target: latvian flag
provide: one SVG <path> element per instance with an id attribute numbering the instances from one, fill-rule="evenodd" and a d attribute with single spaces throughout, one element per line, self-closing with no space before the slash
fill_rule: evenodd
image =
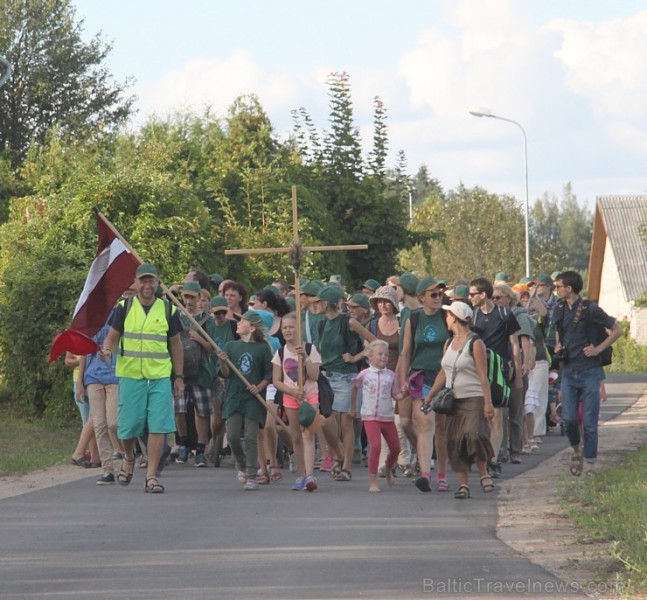
<path id="1" fill-rule="evenodd" d="M 99 240 L 97 252 L 86 279 L 84 287 L 76 306 L 70 328 L 55 337 L 50 352 L 50 363 L 66 351 L 81 355 L 89 354 L 100 350 L 99 346 L 91 339 L 104 325 L 115 303 L 122 293 L 134 282 L 136 268 L 140 264 L 97 213 L 97 224 Z"/>

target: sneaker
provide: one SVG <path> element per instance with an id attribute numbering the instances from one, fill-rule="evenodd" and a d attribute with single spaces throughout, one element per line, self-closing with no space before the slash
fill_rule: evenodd
<path id="1" fill-rule="evenodd" d="M 243 489 L 248 491 L 252 490 L 251 491 L 260 489 L 260 486 L 258 482 L 254 479 L 248 479 L 245 483 Z"/>
<path id="2" fill-rule="evenodd" d="M 492 479 L 496 479 L 500 478 L 501 471 L 501 467 L 500 463 L 492 463 L 488 464 L 487 469 L 489 475 Z"/>
<path id="3" fill-rule="evenodd" d="M 532 449 L 530 444 L 526 444 L 522 446 L 521 454 L 530 454 L 532 453 Z"/>
<path id="4" fill-rule="evenodd" d="M 238 482 L 242 484 L 246 483 L 247 479 L 247 476 L 245 471 L 239 470 L 237 472 L 237 478 Z"/>
<path id="5" fill-rule="evenodd" d="M 182 446 L 178 448 L 178 455 L 175 461 L 175 462 L 179 464 L 187 462 L 189 454 L 189 450 L 186 446 Z"/>
<path id="6" fill-rule="evenodd" d="M 435 470 L 436 465 L 436 461 L 433 459 L 431 459 L 430 465 L 430 469 L 431 471 Z"/>
<path id="7" fill-rule="evenodd" d="M 450 487 L 446 479 L 438 479 L 437 486 L 437 490 L 440 492 L 449 491 Z"/>
<path id="8" fill-rule="evenodd" d="M 194 465 L 195 463 L 195 467 L 207 467 L 207 461 L 205 455 L 202 453 L 196 453 L 195 460 Z"/>
<path id="9" fill-rule="evenodd" d="M 303 491 L 305 488 L 305 477 L 301 476 L 296 479 L 296 480 L 294 484 L 292 485 L 291 490 L 296 491 Z"/>
<path id="10" fill-rule="evenodd" d="M 332 469 L 334 465 L 334 460 L 332 456 L 327 456 L 324 460 L 320 466 L 319 470 L 322 472 L 330 472 Z"/>
<path id="11" fill-rule="evenodd" d="M 533 440 L 534 444 L 539 444 L 543 443 L 543 441 L 542 437 L 535 437 Z"/>
<path id="12" fill-rule="evenodd" d="M 148 466 L 148 462 L 147 457 L 146 457 L 142 455 L 139 460 L 138 467 L 141 468 L 147 468 Z"/>
<path id="13" fill-rule="evenodd" d="M 109 472 L 105 472 L 96 482 L 96 485 L 110 485 L 115 483 L 115 478 L 114 474 Z"/>
<path id="14" fill-rule="evenodd" d="M 305 479 L 305 487 L 306 491 L 311 492 L 315 491 L 318 487 L 317 479 L 313 476 L 307 476 Z"/>
<path id="15" fill-rule="evenodd" d="M 291 473 L 295 473 L 297 471 L 297 467 L 296 460 L 294 453 L 290 454 L 289 455 L 289 470 Z"/>
<path id="16" fill-rule="evenodd" d="M 112 460 L 122 460 L 124 456 L 122 452 L 116 451 L 114 451 L 112 456 Z"/>
<path id="17" fill-rule="evenodd" d="M 156 477 L 159 477 L 164 469 L 167 465 L 171 451 L 171 447 L 167 444 L 165 444 L 158 465 L 156 472 Z"/>
<path id="18" fill-rule="evenodd" d="M 415 486 L 422 492 L 432 492 L 429 477 L 421 476 L 415 479 Z"/>
<path id="19" fill-rule="evenodd" d="M 511 453 L 510 458 L 511 465 L 512 464 L 521 464 L 522 462 L 520 455 L 516 453 Z"/>
<path id="20" fill-rule="evenodd" d="M 534 440 L 532 441 L 529 444 L 531 452 L 533 452 L 539 450 L 539 446 Z"/>

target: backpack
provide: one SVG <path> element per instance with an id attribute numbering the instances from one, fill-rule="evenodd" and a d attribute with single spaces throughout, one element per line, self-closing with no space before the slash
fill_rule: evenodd
<path id="1" fill-rule="evenodd" d="M 189 380 L 194 378 L 198 375 L 203 354 L 203 347 L 189 336 L 190 329 L 183 329 L 180 333 L 180 337 L 184 359 L 183 371 L 185 378 Z M 197 323 L 202 327 L 211 316 L 206 314 L 206 317 Z"/>
<path id="2" fill-rule="evenodd" d="M 506 325 L 506 328 L 511 317 L 514 317 L 513 313 L 506 308 L 496 305 L 501 321 Z M 503 379 L 512 384 L 515 378 L 515 367 L 512 358 L 506 363 L 507 369 L 503 372 L 507 374 L 507 378 Z M 478 315 L 482 312 L 478 307 L 473 309 L 472 326 L 478 330 L 477 319 Z M 493 351 L 491 352 L 497 355 L 502 366 L 505 364 L 503 357 Z M 474 333 L 480 337 L 479 333 L 476 330 Z"/>
<path id="3" fill-rule="evenodd" d="M 490 386 L 491 397 L 493 406 L 499 408 L 503 408 L 508 407 L 511 393 L 511 389 L 507 383 L 503 371 L 503 358 L 491 349 L 486 347 L 487 371 L 487 375 Z M 472 335 L 469 344 L 469 352 L 473 357 L 473 341 L 479 337 L 476 335 Z"/>
<path id="4" fill-rule="evenodd" d="M 596 346 L 603 342 L 608 337 L 609 333 L 603 325 L 591 322 L 589 310 L 591 301 L 581 298 L 581 314 L 586 320 L 586 328 L 590 335 L 589 339 L 591 344 Z M 602 367 L 612 364 L 613 358 L 613 347 L 609 346 L 602 351 L 598 356 Z M 563 327 L 566 301 L 561 301 L 561 306 L 560 319 L 555 323 L 557 332 L 559 333 L 560 341 L 563 345 L 564 335 L 564 329 Z M 580 319 L 576 313 L 572 326 L 576 326 Z"/>
<path id="5" fill-rule="evenodd" d="M 329 382 L 325 376 L 320 370 L 317 383 L 319 394 L 319 412 L 326 418 L 332 414 L 332 407 L 334 399 L 334 394 Z M 284 358 L 284 345 L 278 351 L 279 356 L 281 363 L 281 378 L 283 378 L 283 373 L 282 366 Z M 277 391 L 275 398 L 275 402 L 282 406 L 282 392 Z M 306 354 L 310 355 L 312 344 L 307 342 L 305 345 Z"/>

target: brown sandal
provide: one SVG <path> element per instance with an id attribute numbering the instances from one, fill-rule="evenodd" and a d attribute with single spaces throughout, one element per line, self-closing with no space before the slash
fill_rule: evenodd
<path id="1" fill-rule="evenodd" d="M 163 485 L 161 485 L 155 477 L 151 477 L 146 479 L 144 491 L 146 493 L 150 493 L 157 494 L 164 493 L 165 489 Z"/>
<path id="2" fill-rule="evenodd" d="M 128 486 L 132 479 L 134 470 L 135 458 L 129 459 L 124 456 L 120 468 L 117 478 L 118 484 L 122 486 Z M 130 465 L 129 469 L 125 469 L 125 465 Z"/>
<path id="3" fill-rule="evenodd" d="M 273 482 L 278 482 L 282 480 L 283 478 L 280 468 L 278 465 L 271 465 L 269 466 L 270 472 L 270 480 Z"/>
<path id="4" fill-rule="evenodd" d="M 485 475 L 480 478 L 480 482 L 484 493 L 489 493 L 495 491 L 495 485 L 492 480 L 490 475 Z"/>

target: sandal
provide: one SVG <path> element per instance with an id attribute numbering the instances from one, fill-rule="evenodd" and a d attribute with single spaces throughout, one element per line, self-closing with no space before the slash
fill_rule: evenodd
<path id="1" fill-rule="evenodd" d="M 335 458 L 334 460 L 333 458 L 333 465 L 330 471 L 331 475 L 331 477 L 335 478 L 337 474 L 338 474 L 342 471 L 343 461 L 343 460 Z"/>
<path id="2" fill-rule="evenodd" d="M 465 485 L 460 485 L 458 489 L 459 490 L 454 493 L 454 498 L 457 499 L 466 499 L 471 497 L 470 490 L 469 486 Z"/>
<path id="3" fill-rule="evenodd" d="M 91 464 L 88 458 L 84 455 L 77 459 L 73 458 L 72 457 L 71 463 L 76 466 L 83 468 L 88 468 L 92 465 Z"/>
<path id="4" fill-rule="evenodd" d="M 495 489 L 495 485 L 492 480 L 489 474 L 484 476 L 480 477 L 480 480 L 482 488 L 484 493 L 489 493 L 494 491 Z"/>
<path id="5" fill-rule="evenodd" d="M 570 474 L 575 477 L 579 477 L 581 475 L 583 466 L 583 459 L 582 454 L 578 454 L 574 453 L 571 459 L 569 470 Z"/>
<path id="6" fill-rule="evenodd" d="M 120 469 L 117 477 L 117 481 L 119 485 L 124 486 L 128 486 L 132 480 L 134 468 L 135 460 L 135 456 L 131 459 L 124 457 L 122 461 Z M 125 465 L 130 465 L 130 469 L 128 471 L 125 467 Z"/>
<path id="7" fill-rule="evenodd" d="M 340 470 L 340 471 L 336 473 L 333 477 L 335 481 L 351 481 L 352 479 L 352 475 L 350 471 L 344 470 Z"/>
<path id="8" fill-rule="evenodd" d="M 158 481 L 155 477 L 146 478 L 144 491 L 147 493 L 157 494 L 164 493 L 165 488 Z"/>
<path id="9" fill-rule="evenodd" d="M 273 482 L 278 482 L 282 480 L 283 478 L 280 468 L 278 465 L 271 465 L 269 466 L 270 472 L 270 480 Z"/>
<path id="10" fill-rule="evenodd" d="M 441 492 L 447 491 L 451 490 L 450 489 L 449 485 L 446 479 L 439 479 L 437 483 L 437 490 Z"/>

